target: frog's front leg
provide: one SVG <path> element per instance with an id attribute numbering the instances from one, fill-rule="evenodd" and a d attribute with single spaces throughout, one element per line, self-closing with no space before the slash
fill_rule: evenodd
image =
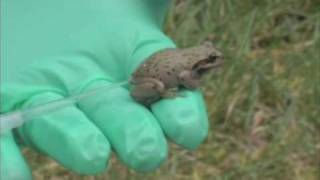
<path id="1" fill-rule="evenodd" d="M 153 78 L 141 78 L 137 79 L 131 80 L 131 84 L 133 85 L 131 92 L 132 98 L 133 96 L 135 100 L 146 105 L 149 105 L 158 100 L 165 91 L 165 87 L 163 83 L 157 79 Z"/>
<path id="2" fill-rule="evenodd" d="M 197 88 L 200 84 L 200 82 L 199 78 L 197 78 L 192 75 L 192 71 L 189 71 L 185 70 L 180 73 L 178 77 L 179 77 L 179 83 L 185 87 L 185 88 L 193 90 Z"/>

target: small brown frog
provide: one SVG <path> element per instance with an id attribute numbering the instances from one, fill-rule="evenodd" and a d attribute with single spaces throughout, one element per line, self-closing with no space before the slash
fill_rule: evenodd
<path id="1" fill-rule="evenodd" d="M 214 47 L 211 42 L 206 42 L 199 46 L 183 49 L 166 49 L 154 54 L 138 67 L 138 68 L 133 74 L 130 83 L 132 85 L 131 96 L 138 102 L 148 106 L 161 98 L 172 98 L 176 96 L 180 87 L 192 90 L 196 89 L 200 84 L 201 77 L 208 72 L 213 70 L 214 71 L 221 66 L 224 62 L 223 54 Z"/>

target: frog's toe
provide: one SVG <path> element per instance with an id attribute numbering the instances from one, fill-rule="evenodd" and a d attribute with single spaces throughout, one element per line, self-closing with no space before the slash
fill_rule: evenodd
<path id="1" fill-rule="evenodd" d="M 183 91 L 182 91 L 178 93 L 178 97 L 184 98 L 187 97 L 186 93 Z"/>
<path id="2" fill-rule="evenodd" d="M 167 89 L 162 95 L 163 98 L 174 98 L 178 96 L 179 96 L 178 89 L 179 88 L 169 88 L 171 89 Z"/>
<path id="3" fill-rule="evenodd" d="M 166 92 L 163 94 L 162 95 L 163 98 L 173 98 L 177 97 L 178 94 L 176 92 L 172 92 L 168 91 L 170 92 Z"/>

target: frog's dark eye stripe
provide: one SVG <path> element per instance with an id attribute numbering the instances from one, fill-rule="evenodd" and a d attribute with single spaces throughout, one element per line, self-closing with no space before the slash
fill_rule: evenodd
<path id="1" fill-rule="evenodd" d="M 219 57 L 220 56 L 214 55 L 210 55 L 208 59 L 208 60 L 210 63 L 214 63 Z"/>
<path id="2" fill-rule="evenodd" d="M 198 68 L 207 63 L 208 63 L 207 59 L 204 59 L 200 61 L 195 64 L 192 68 L 194 70 L 200 69 Z M 210 62 L 210 61 L 209 60 L 209 62 Z"/>
<path id="3" fill-rule="evenodd" d="M 209 69 L 205 68 L 201 68 L 197 70 L 197 74 L 201 76 L 202 75 L 209 71 Z"/>

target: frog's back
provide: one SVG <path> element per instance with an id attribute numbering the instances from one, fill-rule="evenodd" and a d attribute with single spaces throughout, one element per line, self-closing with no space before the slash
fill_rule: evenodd
<path id="1" fill-rule="evenodd" d="M 183 68 L 183 64 L 181 54 L 178 49 L 166 49 L 166 50 L 156 53 L 144 62 L 134 74 L 134 78 L 154 78 L 166 83 L 167 88 L 168 87 L 175 87 L 178 83 L 178 77 L 179 71 L 180 73 Z"/>

